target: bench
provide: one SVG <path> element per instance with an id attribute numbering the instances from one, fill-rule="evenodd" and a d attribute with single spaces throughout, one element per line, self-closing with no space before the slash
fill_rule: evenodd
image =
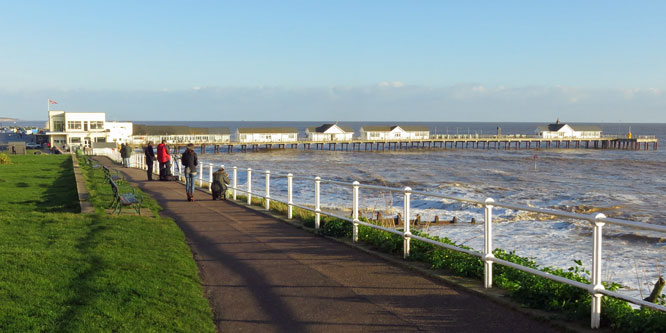
<path id="1" fill-rule="evenodd" d="M 97 161 L 93 160 L 91 155 L 84 155 L 86 160 L 87 164 L 93 168 L 96 169 L 100 168 L 101 166 Z"/>
<path id="2" fill-rule="evenodd" d="M 108 167 L 104 166 L 102 166 L 105 176 L 105 182 L 109 183 L 110 181 L 114 181 L 123 180 L 122 175 L 121 177 L 117 170 L 113 170 L 113 173 Z"/>
<path id="3" fill-rule="evenodd" d="M 143 201 L 142 197 L 134 192 L 134 188 L 130 186 L 131 192 L 125 191 L 126 192 L 121 191 L 117 183 L 111 178 L 109 181 L 113 194 L 113 200 L 110 207 L 114 209 L 112 213 L 120 214 L 123 207 L 132 207 L 136 211 L 138 215 L 141 215 L 140 209 Z"/>

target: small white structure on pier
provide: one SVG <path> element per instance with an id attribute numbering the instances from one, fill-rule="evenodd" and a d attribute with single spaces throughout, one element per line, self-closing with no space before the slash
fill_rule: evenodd
<path id="1" fill-rule="evenodd" d="M 559 119 L 555 122 L 557 123 L 541 126 L 539 126 L 536 130 L 537 135 L 543 138 L 548 139 L 571 138 L 601 138 L 601 131 L 600 127 L 596 126 L 572 125 L 561 123 Z"/>
<path id="2" fill-rule="evenodd" d="M 396 125 L 392 126 L 362 126 L 360 130 L 360 134 L 359 138 L 363 140 L 391 140 L 428 139 L 430 135 L 429 128 L 426 126 L 409 126 Z"/>
<path id="3" fill-rule="evenodd" d="M 143 145 L 150 141 L 159 144 L 162 140 L 166 140 L 168 144 L 186 144 L 190 143 L 197 144 L 225 144 L 230 142 L 230 129 L 225 127 L 213 128 L 203 128 L 183 126 L 151 126 L 138 124 L 134 126 L 133 143 Z"/>
<path id="4" fill-rule="evenodd" d="M 260 143 L 283 142 L 297 142 L 298 138 L 298 129 L 289 127 L 270 127 L 268 128 L 238 128 L 236 132 L 236 137 L 239 143 Z"/>
<path id="5" fill-rule="evenodd" d="M 335 124 L 324 124 L 318 127 L 310 127 L 306 128 L 306 133 L 308 140 L 313 141 L 352 141 L 354 132 L 351 127 L 346 127 Z"/>

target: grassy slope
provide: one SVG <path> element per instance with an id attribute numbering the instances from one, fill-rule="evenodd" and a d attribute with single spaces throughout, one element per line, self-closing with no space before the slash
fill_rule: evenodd
<path id="1" fill-rule="evenodd" d="M 70 213 L 79 210 L 69 156 L 12 156 L 13 165 L 0 165 L 0 268 L 0 331 L 209 331 L 214 331 L 210 308 L 202 293 L 195 264 L 181 232 L 171 220 L 128 216 L 110 216 L 100 211 L 92 216 Z M 91 177 L 89 181 L 98 181 L 98 177 Z"/>

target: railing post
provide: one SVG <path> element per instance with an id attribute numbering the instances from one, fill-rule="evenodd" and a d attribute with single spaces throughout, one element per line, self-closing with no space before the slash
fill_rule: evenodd
<path id="1" fill-rule="evenodd" d="M 410 241 L 411 237 L 410 226 L 410 206 L 411 188 L 406 186 L 404 190 L 403 215 L 404 224 L 403 233 L 403 239 L 404 237 L 403 246 L 403 256 L 405 260 L 409 257 L 410 249 Z"/>
<path id="2" fill-rule="evenodd" d="M 267 170 L 265 173 L 265 209 L 268 210 L 270 209 L 270 170 Z"/>
<path id="3" fill-rule="evenodd" d="M 200 163 L 199 166 L 199 187 L 202 188 L 203 186 L 203 163 Z"/>
<path id="4" fill-rule="evenodd" d="M 153 163 L 153 174 L 158 174 L 159 172 L 159 165 L 158 161 L 154 160 Z"/>
<path id="5" fill-rule="evenodd" d="M 247 170 L 247 204 L 250 205 L 251 205 L 251 201 L 252 195 L 251 196 L 252 186 L 252 170 L 253 169 L 249 168 Z"/>
<path id="6" fill-rule="evenodd" d="M 290 173 L 287 175 L 288 189 L 288 213 L 287 215 L 288 219 L 292 219 L 292 215 L 293 207 L 292 208 L 293 202 L 293 175 L 294 174 Z"/>
<path id="7" fill-rule="evenodd" d="M 233 183 L 232 187 L 233 191 L 232 190 L 233 200 L 236 200 L 237 192 L 237 168 L 235 165 L 233 168 Z"/>
<path id="8" fill-rule="evenodd" d="M 594 224 L 593 239 L 593 244 L 594 248 L 593 252 L 592 283 L 590 292 L 592 296 L 591 325 L 593 329 L 599 328 L 600 324 L 600 320 L 602 299 L 602 294 L 597 292 L 605 289 L 602 283 L 602 228 L 605 223 L 598 220 L 606 217 L 603 213 L 598 213 L 591 218 L 590 222 Z"/>
<path id="9" fill-rule="evenodd" d="M 212 192 L 213 174 L 213 166 L 211 163 L 209 166 L 209 180 L 208 189 L 211 193 Z"/>
<path id="10" fill-rule="evenodd" d="M 320 204 L 320 182 L 321 178 L 319 176 L 315 177 L 315 229 L 319 229 L 320 227 L 320 211 L 321 213 Z"/>
<path id="11" fill-rule="evenodd" d="M 358 226 L 359 218 L 358 214 L 359 206 L 359 199 L 358 201 L 360 184 L 358 181 L 354 181 L 353 184 L 352 212 L 353 222 L 353 242 L 358 242 Z"/>
<path id="12" fill-rule="evenodd" d="M 183 175 L 181 167 L 181 163 L 177 164 L 178 168 L 178 177 L 179 181 L 183 181 Z"/>
<path id="13" fill-rule="evenodd" d="M 493 259 L 495 258 L 493 254 L 492 237 L 492 211 L 493 205 L 492 205 L 495 201 L 491 198 L 486 198 L 484 208 L 484 277 L 484 288 L 492 288 L 493 273 L 492 269 Z"/>

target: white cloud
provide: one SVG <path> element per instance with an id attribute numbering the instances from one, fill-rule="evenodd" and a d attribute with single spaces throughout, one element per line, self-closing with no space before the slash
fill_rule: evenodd
<path id="1" fill-rule="evenodd" d="M 78 112 L 92 111 L 107 112 L 109 119 L 124 120 L 182 120 L 186 119 L 219 121 L 228 120 L 341 120 L 353 121 L 376 120 L 399 121 L 403 120 L 464 121 L 551 121 L 558 116 L 571 122 L 611 122 L 622 121 L 645 122 L 666 122 L 666 93 L 658 88 L 636 89 L 588 89 L 564 86 L 535 86 L 521 87 L 489 86 L 478 84 L 463 84 L 446 87 L 423 87 L 388 81 L 382 84 L 363 86 L 341 86 L 306 88 L 288 88 L 271 86 L 239 87 L 212 87 L 198 86 L 182 90 L 126 91 L 53 90 L 19 92 L 0 89 L 0 98 L 6 111 L 2 116 L 32 120 L 46 119 L 45 96 L 61 101 L 67 101 L 66 110 Z"/>
<path id="2" fill-rule="evenodd" d="M 378 86 L 383 88 L 388 87 L 396 88 L 403 87 L 406 85 L 402 82 L 398 81 L 388 82 L 390 81 L 383 81 L 378 84 Z"/>

